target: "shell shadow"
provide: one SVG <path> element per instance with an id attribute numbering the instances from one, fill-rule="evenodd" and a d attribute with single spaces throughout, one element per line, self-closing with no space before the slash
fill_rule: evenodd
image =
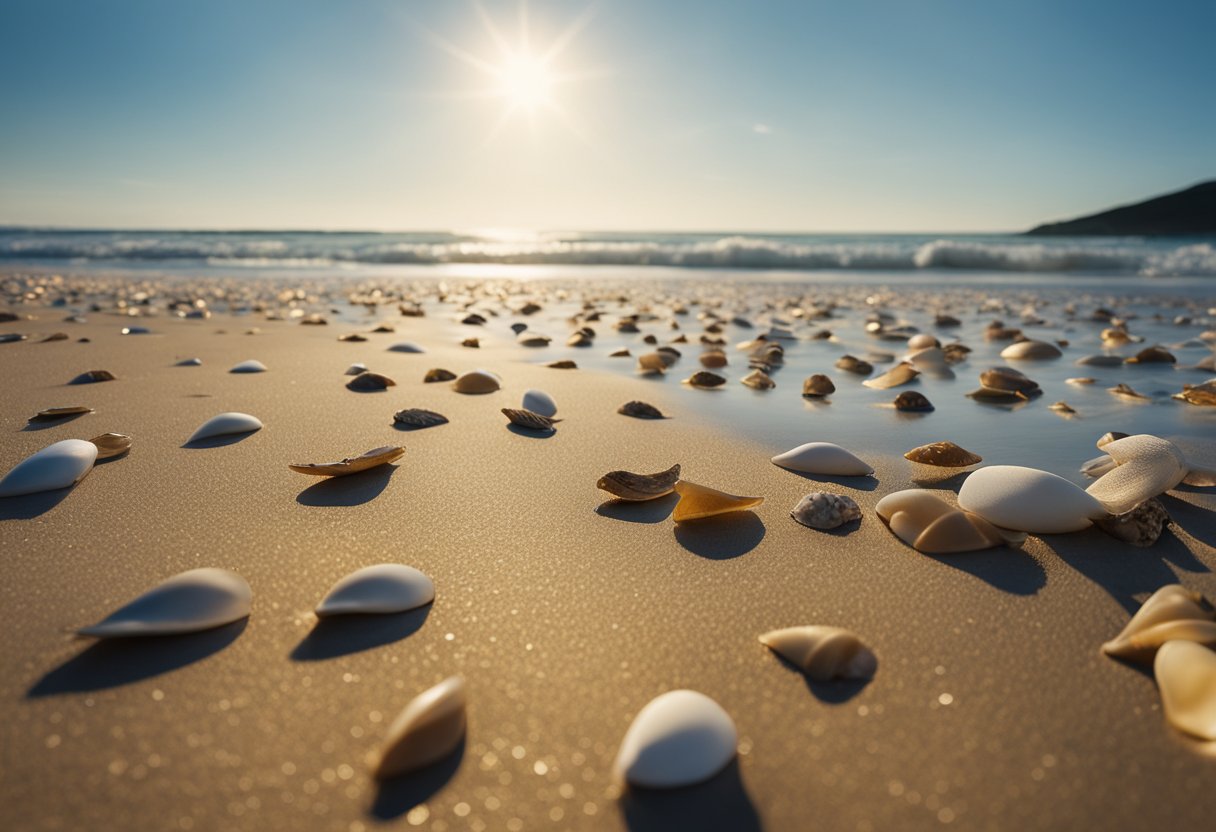
<path id="1" fill-rule="evenodd" d="M 465 751 L 466 740 L 463 736 L 458 746 L 441 760 L 419 771 L 381 781 L 369 813 L 373 817 L 382 821 L 390 821 L 403 815 L 415 807 L 431 799 L 452 779 L 461 765 Z"/>
<path id="2" fill-rule="evenodd" d="M 25 426 L 21 428 L 21 432 L 36 432 L 69 424 L 86 415 L 94 415 L 85 413 L 77 413 L 50 420 L 34 422 L 28 422 Z"/>
<path id="3" fill-rule="evenodd" d="M 834 484 L 860 491 L 875 491 L 880 483 L 874 475 L 857 476 L 847 476 L 815 474 L 793 470 L 779 466 L 784 471 L 812 482 Z"/>
<path id="4" fill-rule="evenodd" d="M 396 642 L 409 636 L 421 629 L 432 608 L 429 604 L 424 607 L 394 614 L 358 614 L 327 617 L 319 619 L 314 627 L 292 651 L 289 657 L 295 661 L 319 661 L 364 651 Z"/>
<path id="5" fill-rule="evenodd" d="M 0 498 L 0 520 L 31 519 L 50 511 L 66 498 L 75 489 L 74 485 L 67 488 L 58 489 L 20 496 Z"/>
<path id="6" fill-rule="evenodd" d="M 676 540 L 683 548 L 701 557 L 713 560 L 728 560 L 745 555 L 759 545 L 766 533 L 765 525 L 753 511 L 730 512 L 730 513 L 677 524 L 674 532 Z"/>
<path id="7" fill-rule="evenodd" d="M 798 666 L 779 654 L 769 650 L 785 669 L 801 677 L 808 690 L 813 695 L 822 702 L 835 705 L 844 703 L 855 697 L 871 683 L 874 679 L 837 679 L 826 681 L 820 681 L 812 679 Z"/>
<path id="8" fill-rule="evenodd" d="M 1171 519 L 1171 524 L 1183 530 L 1190 536 L 1212 548 L 1216 548 L 1216 523 L 1213 523 L 1213 513 L 1211 509 L 1165 494 L 1158 498 L 1167 509 Z M 1184 486 L 1178 489 L 1199 493 L 1210 493 L 1209 489 Z M 1209 571 L 1200 564 L 1198 567 L 1186 566 L 1190 571 Z M 1190 557 L 1191 562 L 1195 562 L 1193 557 Z"/>
<path id="9" fill-rule="evenodd" d="M 395 429 L 402 432 L 410 432 L 426 430 L 441 427 L 449 423 L 448 422 L 438 423 L 440 424 L 422 426 L 416 425 L 409 425 L 394 421 L 391 426 Z"/>
<path id="10" fill-rule="evenodd" d="M 346 507 L 364 504 L 374 499 L 384 491 L 398 466 L 384 465 L 346 476 L 325 478 L 301 491 L 295 500 L 301 505 L 316 507 Z"/>
<path id="11" fill-rule="evenodd" d="M 923 489 L 946 490 L 957 493 L 968 475 L 974 471 L 970 469 L 966 470 L 937 468 L 934 474 L 923 474 L 912 478 L 913 483 L 918 487 Z M 914 468 L 929 469 L 933 467 L 914 464 Z"/>
<path id="12" fill-rule="evenodd" d="M 259 431 L 250 431 L 238 434 L 228 434 L 205 438 L 197 440 L 184 442 L 180 447 L 188 450 L 208 449 L 228 446 L 241 442 L 257 433 Z"/>
<path id="13" fill-rule="evenodd" d="M 541 440 L 550 439 L 556 435 L 556 430 L 538 431 L 525 428 L 510 423 L 505 427 L 510 433 L 527 438 Z"/>
<path id="14" fill-rule="evenodd" d="M 678 829 L 694 829 L 700 832 L 758 832 L 764 828 L 756 808 L 748 795 L 740 774 L 738 762 L 736 758 L 721 772 L 704 782 L 677 789 L 644 789 L 630 786 L 622 795 L 619 803 L 626 827 L 632 832 L 665 832 Z"/>
<path id="15" fill-rule="evenodd" d="M 1005 546 L 1001 546 L 977 551 L 942 555 L 916 552 L 921 556 L 971 575 L 1004 592 L 1014 595 L 1034 595 L 1047 584 L 1047 573 L 1043 566 L 1032 556 L 1023 550 Z"/>
<path id="16" fill-rule="evenodd" d="M 656 499 L 643 501 L 630 501 L 618 499 L 610 499 L 597 506 L 595 511 L 598 515 L 612 519 L 641 524 L 654 524 L 662 522 L 670 516 L 680 498 L 678 494 L 672 493 Z"/>
<path id="17" fill-rule="evenodd" d="M 56 695 L 98 691 L 122 686 L 167 673 L 204 659 L 224 649 L 241 635 L 248 622 L 243 619 L 224 626 L 197 633 L 172 636 L 151 636 L 101 640 L 94 643 L 38 680 L 25 694 L 30 699 Z"/>

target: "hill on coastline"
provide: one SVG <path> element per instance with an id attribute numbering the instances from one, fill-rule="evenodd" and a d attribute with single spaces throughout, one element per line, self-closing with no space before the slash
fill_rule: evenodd
<path id="1" fill-rule="evenodd" d="M 1108 236 L 1129 235 L 1197 235 L 1216 234 L 1216 180 L 1209 180 L 1179 191 L 1097 213 L 1065 221 L 1042 224 L 1028 231 L 1028 235 Z"/>

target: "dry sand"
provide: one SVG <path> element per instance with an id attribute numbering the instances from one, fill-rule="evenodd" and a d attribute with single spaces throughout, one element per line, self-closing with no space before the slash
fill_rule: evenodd
<path id="1" fill-rule="evenodd" d="M 359 345 L 335 342 L 343 328 L 261 322 L 262 336 L 243 336 L 250 320 L 155 321 L 156 336 L 119 337 L 117 320 L 98 316 L 69 330 L 77 342 L 3 345 L 2 469 L 55 440 L 118 431 L 135 437 L 131 455 L 102 464 L 72 491 L 0 501 L 0 589 L 5 617 L 0 825 L 7 829 L 367 830 L 383 825 L 432 829 L 1070 829 L 1208 829 L 1216 812 L 1216 762 L 1164 724 L 1152 675 L 1099 655 L 1147 593 L 1173 581 L 1216 596 L 1214 497 L 1194 491 L 1163 498 L 1177 524 L 1152 549 L 1134 550 L 1096 531 L 1030 540 L 1025 548 L 929 558 L 900 545 L 871 511 L 879 496 L 912 485 L 913 466 L 899 458 L 873 459 L 878 477 L 826 485 L 854 497 L 867 513 L 857 529 L 841 534 L 810 531 L 789 518 L 790 507 L 819 484 L 769 464 L 774 449 L 742 442 L 693 413 L 706 400 L 615 376 L 537 367 L 544 354 L 511 347 L 469 351 L 438 321 L 398 321 L 398 332 Z M 678 792 L 619 797 L 609 769 L 631 717 L 654 695 L 683 686 L 711 695 L 734 717 L 742 737 L 738 764 L 710 783 Z M 199 565 L 225 567 L 246 576 L 255 593 L 249 622 L 183 638 L 100 645 L 70 635 L 163 578 Z M 415 777 L 378 788 L 363 758 L 411 696 L 454 673 L 470 684 L 470 728 L 460 756 Z M 438 598 L 429 611 L 315 627 L 310 610 L 332 582 L 357 567 L 380 562 L 410 563 L 434 577 Z M 691 481 L 768 499 L 755 513 L 675 527 L 668 516 L 674 500 L 621 508 L 605 502 L 594 481 L 608 469 L 660 470 L 677 461 Z M 755 640 L 766 629 L 809 623 L 841 624 L 863 635 L 879 655 L 879 673 L 870 684 L 808 684 Z M 391 442 L 408 449 L 398 467 L 325 483 L 290 472 L 286 463 L 333 460 Z M 512 433 L 499 412 L 533 386 L 552 393 L 565 420 L 550 439 Z M 180 445 L 205 418 L 230 409 L 258 415 L 266 428 L 221 448 L 185 449 Z M 420 379 L 432 367 L 498 369 L 506 387 L 490 396 L 466 397 Z M 358 359 L 399 381 L 388 393 L 350 393 L 341 371 Z M 98 412 L 45 430 L 21 430 L 39 408 L 82 402 Z M 392 412 L 413 405 L 448 414 L 450 425 L 407 433 L 392 428 Z M 675 417 L 652 423 L 616 415 L 617 405 L 642 396 Z M 120 381 L 72 388 L 63 383 L 84 369 L 111 369 Z M 385 353 L 385 345 L 407 337 L 433 347 L 426 356 Z M 248 357 L 266 362 L 269 373 L 231 376 L 226 368 Z M 173 359 L 195 355 L 204 367 L 174 368 Z"/>

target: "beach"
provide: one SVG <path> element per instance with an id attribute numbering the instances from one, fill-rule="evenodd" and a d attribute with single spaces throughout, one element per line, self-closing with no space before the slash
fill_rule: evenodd
<path id="1" fill-rule="evenodd" d="M 1210 440 L 1213 412 L 1168 398 L 1204 371 L 1093 370 L 1151 395 L 1144 405 L 1063 384 L 1077 357 L 1102 351 L 1084 298 L 1068 319 L 1065 298 L 1040 305 L 1044 331 L 1071 342 L 1061 360 L 1017 364 L 1047 392 L 1023 408 L 990 408 L 963 395 L 1004 344 L 985 345 L 981 327 L 1022 308 L 1030 293 L 996 287 L 880 293 L 850 285 L 755 290 L 740 282 L 696 280 L 620 297 L 547 282 L 417 288 L 426 317 L 404 317 L 393 301 L 351 303 L 351 287 L 235 311 L 213 298 L 210 318 L 182 320 L 164 309 L 166 298 L 197 297 L 208 279 L 153 281 L 150 316 L 84 308 L 89 289 L 113 298 L 108 282 L 68 277 L 82 292 L 59 307 L 31 299 L 2 331 L 31 333 L 29 341 L 1 345 L 5 388 L 0 455 L 5 470 L 51 442 L 118 431 L 134 438 L 130 454 L 102 462 L 74 488 L 0 501 L 3 605 L 12 631 L 4 646 L 3 813 L 12 829 L 576 829 L 1201 828 L 1214 811 L 1211 752 L 1166 724 L 1151 671 L 1099 653 L 1149 594 L 1170 582 L 1216 596 L 1216 493 L 1184 485 L 1160 499 L 1174 521 L 1151 548 L 1134 548 L 1097 529 L 1030 537 L 1022 547 L 928 556 L 900 542 L 872 510 L 882 496 L 910 487 L 955 492 L 965 477 L 908 463 L 904 450 L 948 438 L 996 463 L 1038 466 L 1084 485 L 1079 468 L 1108 429 Z M 712 696 L 738 725 L 738 760 L 708 783 L 668 792 L 621 788 L 612 763 L 630 721 L 653 696 L 683 687 Z M 974 351 L 949 380 L 923 378 L 917 387 L 938 409 L 915 419 L 886 405 L 898 390 L 869 391 L 832 365 L 847 350 L 904 352 L 902 344 L 867 338 L 861 325 L 868 310 L 887 309 L 950 341 L 924 319 L 933 304 L 962 318 L 961 337 Z M 254 590 L 249 619 L 195 635 L 101 642 L 72 635 L 165 578 L 204 565 L 236 571 Z M 468 732 L 456 753 L 414 776 L 376 783 L 364 759 L 411 697 L 454 674 L 468 683 Z M 434 605 L 400 615 L 318 623 L 311 610 L 339 577 L 375 563 L 408 563 L 435 580 Z M 830 624 L 856 631 L 879 657 L 872 681 L 812 682 L 757 641 L 762 632 L 801 624 Z M 688 481 L 766 500 L 756 509 L 683 524 L 671 521 L 675 497 L 623 505 L 595 487 L 607 470 L 661 471 L 679 462 Z M 756 327 L 723 326 L 729 391 L 699 390 L 678 382 L 693 372 L 712 297 Z M 841 443 L 876 469 L 872 477 L 804 476 L 769 463 L 770 456 L 810 440 Z M 1168 289 L 1115 297 L 1128 308 L 1171 298 L 1173 316 L 1128 322 L 1156 343 L 1167 325 L 1181 343 L 1204 331 L 1210 296 Z M 748 357 L 736 347 L 778 317 L 798 330 L 772 391 L 741 388 Z M 816 489 L 851 496 L 863 519 L 826 533 L 797 524 L 789 510 Z M 383 444 L 406 449 L 398 463 L 346 478 L 315 480 L 286 466 L 353 456 Z M 503 414 L 530 388 L 549 392 L 562 420 L 551 435 L 510 429 Z M 226 410 L 256 415 L 264 428 L 209 447 L 182 447 L 197 426 Z M 469 397 L 421 379 L 429 368 L 496 371 L 502 390 Z M 663 344 L 683 332 L 682 359 L 659 381 L 634 372 L 647 333 Z M 826 319 L 799 318 L 769 301 L 783 295 L 832 297 L 840 306 Z M 584 302 L 603 308 L 591 348 L 562 347 Z M 350 392 L 343 371 L 357 361 L 397 382 L 384 392 Z M 409 432 L 393 427 L 393 412 L 409 406 L 439 411 L 450 423 Z M 96 412 L 32 431 L 24 423 L 41 408 L 81 404 Z M 827 372 L 838 390 L 826 405 L 799 396 L 803 377 Z M 520 347 L 509 325 L 522 322 L 555 338 L 549 348 Z M 616 408 L 638 398 L 661 408 L 667 420 L 628 419 Z M 638 333 L 616 332 L 612 323 L 646 303 Z M 109 369 L 116 381 L 67 386 L 80 371 Z M 1083 418 L 1065 420 L 1046 405 L 1066 397 Z M 228 368 L 252 358 L 267 365 L 264 373 L 230 374 Z M 483 327 L 459 323 L 472 309 L 494 310 Z M 531 316 L 510 312 L 531 297 L 543 308 Z M 419 355 L 387 350 L 401 340 L 425 347 Z M 304 311 L 326 317 L 328 325 L 300 325 Z M 568 357 L 578 370 L 543 366 Z M 266 310 L 302 310 L 268 321 Z M 53 330 L 70 338 L 39 344 Z"/>

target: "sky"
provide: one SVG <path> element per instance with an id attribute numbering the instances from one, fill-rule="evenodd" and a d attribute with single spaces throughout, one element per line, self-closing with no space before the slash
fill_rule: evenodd
<path id="1" fill-rule="evenodd" d="M 0 0 L 0 223 L 87 228 L 141 228 L 442 230 L 497 229 L 769 231 L 1006 231 L 1098 210 L 1216 177 L 1216 2 L 854 0 L 850 2 L 699 0 L 510 0 L 207 0 Z"/>

